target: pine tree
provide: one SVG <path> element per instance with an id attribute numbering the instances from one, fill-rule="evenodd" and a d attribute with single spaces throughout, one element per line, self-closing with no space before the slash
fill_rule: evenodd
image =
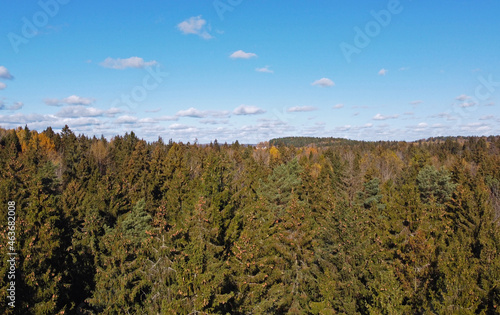
<path id="1" fill-rule="evenodd" d="M 417 183 L 421 196 L 421 198 L 424 203 L 428 203 L 431 201 L 435 201 L 438 203 L 443 204 L 450 200 L 453 191 L 455 186 L 451 181 L 451 176 L 447 171 L 443 170 L 438 171 L 432 166 L 427 165 L 419 171 L 417 178 Z"/>

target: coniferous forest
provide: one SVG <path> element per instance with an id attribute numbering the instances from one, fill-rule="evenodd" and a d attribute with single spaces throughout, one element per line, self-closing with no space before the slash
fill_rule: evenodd
<path id="1" fill-rule="evenodd" d="M 22 128 L 0 131 L 0 203 L 2 211 L 1 228 L 1 313 L 12 314 L 497 314 L 500 307 L 500 136 L 436 138 L 413 142 L 367 142 L 328 138 L 283 138 L 256 145 L 209 143 L 145 142 L 131 133 L 109 139 L 76 135 L 66 126 L 59 134 L 49 128 L 42 132 Z M 8 253 L 11 244 L 16 250 L 15 308 L 8 307 L 9 270 Z M 8 239 L 7 209 L 11 202 L 16 202 L 15 241 Z"/>

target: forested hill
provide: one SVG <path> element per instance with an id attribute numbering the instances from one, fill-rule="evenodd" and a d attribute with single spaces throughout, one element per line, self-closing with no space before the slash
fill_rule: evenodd
<path id="1" fill-rule="evenodd" d="M 150 143 L 137 138 L 133 133 L 108 139 L 77 136 L 67 126 L 59 134 L 49 128 L 41 133 L 23 128 L 0 131 L 1 273 L 0 312 L 6 314 L 300 314 L 497 314 L 500 307 L 500 137 L 476 137 L 417 142 L 361 142 L 333 139 L 335 146 L 282 145 L 272 140 L 270 146 L 242 146 L 237 143 L 204 145 L 157 141 Z M 15 287 L 16 308 L 11 309 L 6 303 L 11 281 L 6 276 L 11 269 L 6 257 L 11 248 L 9 240 L 17 253 Z M 16 202 L 15 242 L 8 239 L 7 209 Z"/>
<path id="2" fill-rule="evenodd" d="M 269 145 L 274 146 L 279 146 L 281 145 L 299 147 L 303 147 L 311 145 L 314 145 L 322 147 L 338 145 L 343 144 L 356 144 L 360 141 L 348 140 L 347 139 L 328 137 L 330 138 L 322 137 L 283 137 L 281 138 L 276 138 L 269 140 Z"/>
<path id="3" fill-rule="evenodd" d="M 304 147 L 314 145 L 314 146 L 325 147 L 339 145 L 358 145 L 364 141 L 358 141 L 345 139 L 341 138 L 325 137 L 283 137 L 281 138 L 276 138 L 269 140 L 269 145 L 273 146 L 286 145 L 284 146 Z M 432 137 L 427 139 L 423 139 L 413 142 L 424 143 L 440 143 L 448 141 L 449 143 L 454 142 L 462 145 L 466 141 L 474 137 Z M 489 142 L 493 142 L 497 141 L 498 137 L 492 136 L 485 139 Z"/>

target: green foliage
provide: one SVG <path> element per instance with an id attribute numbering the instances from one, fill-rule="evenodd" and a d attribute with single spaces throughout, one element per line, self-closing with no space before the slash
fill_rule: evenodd
<path id="1" fill-rule="evenodd" d="M 105 234 L 102 238 L 100 248 L 102 253 L 98 260 L 95 290 L 92 298 L 88 300 L 95 308 L 105 313 L 138 313 L 143 307 L 151 285 L 146 281 L 145 272 L 145 249 L 143 245 L 147 237 L 146 232 L 151 228 L 150 224 L 151 218 L 144 210 L 145 202 L 141 199 L 128 214 L 113 228 L 105 226 Z"/>
<path id="2" fill-rule="evenodd" d="M 360 199 L 363 206 L 367 209 L 374 207 L 378 209 L 382 209 L 386 206 L 380 203 L 383 197 L 380 193 L 380 187 L 379 189 L 380 181 L 378 178 L 374 178 L 364 184 L 364 191 L 359 193 L 358 196 Z"/>
<path id="3" fill-rule="evenodd" d="M 149 144 L 132 133 L 110 139 L 77 136 L 66 126 L 58 135 L 50 128 L 41 133 L 24 128 L 0 131 L 0 199 L 2 217 L 6 218 L 7 202 L 13 200 L 17 204 L 16 247 L 18 254 L 16 279 L 17 307 L 13 310 L 0 304 L 0 313 L 9 314 L 315 314 L 497 314 L 500 302 L 500 137 L 433 138 L 412 143 L 398 142 L 367 142 L 330 138 L 299 137 L 275 139 L 255 147 L 240 144 L 222 145 L 215 141 L 209 145 L 155 142 Z M 7 251 L 7 220 L 0 222 L 0 250 L 4 258 Z M 5 301 L 9 283 L 4 276 L 0 280 L 0 297 Z M 9 267 L 4 259 L 0 261 L 0 271 L 5 275 Z"/>
<path id="4" fill-rule="evenodd" d="M 435 202 L 443 204 L 450 200 L 456 185 L 451 182 L 451 177 L 448 171 L 444 170 L 438 170 L 433 166 L 426 165 L 425 167 L 420 170 L 418 174 L 416 179 L 422 202 L 426 203 Z"/>

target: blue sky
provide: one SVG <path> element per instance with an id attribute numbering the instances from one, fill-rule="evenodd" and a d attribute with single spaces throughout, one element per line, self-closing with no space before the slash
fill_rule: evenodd
<path id="1" fill-rule="evenodd" d="M 282 136 L 329 136 L 363 140 L 415 140 L 433 136 L 478 135 L 500 135 L 500 41 L 498 37 L 500 1 L 418 1 L 404 0 L 366 1 L 265 1 L 261 0 L 159 1 L 106 1 L 42 0 L 26 2 L 12 1 L 0 3 L 0 127 L 7 128 L 24 126 L 41 131 L 50 126 L 57 131 L 67 124 L 75 133 L 110 137 L 132 131 L 142 138 L 153 141 L 159 136 L 176 141 L 229 142 L 255 143 Z"/>

